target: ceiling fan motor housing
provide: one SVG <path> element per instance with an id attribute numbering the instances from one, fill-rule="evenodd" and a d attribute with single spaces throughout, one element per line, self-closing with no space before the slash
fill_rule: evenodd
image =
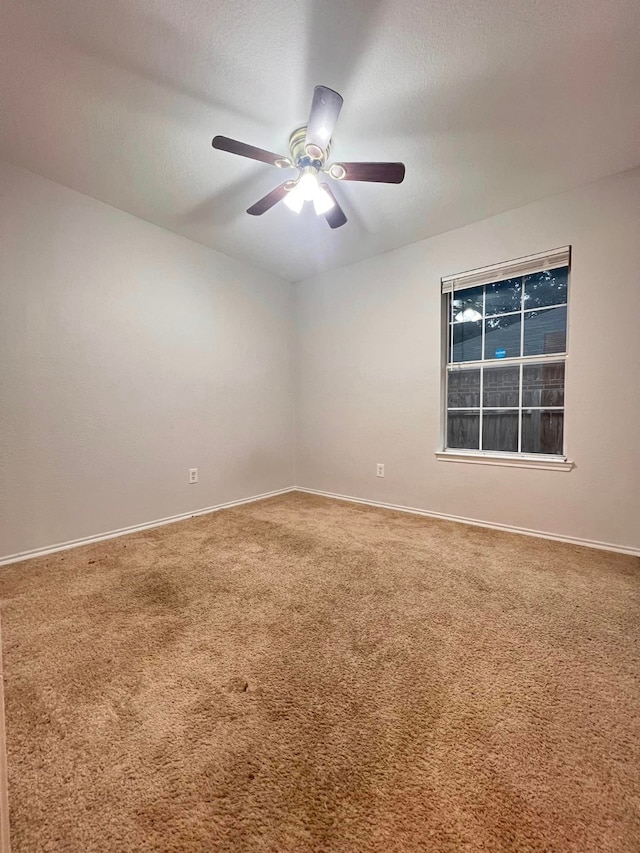
<path id="1" fill-rule="evenodd" d="M 330 150 L 330 144 L 328 144 L 326 150 L 322 151 L 319 146 L 311 145 L 305 147 L 307 131 L 307 126 L 302 126 L 294 131 L 291 135 L 289 140 L 289 144 L 292 160 L 298 168 L 312 167 L 319 170 L 323 169 L 325 163 L 329 156 Z"/>

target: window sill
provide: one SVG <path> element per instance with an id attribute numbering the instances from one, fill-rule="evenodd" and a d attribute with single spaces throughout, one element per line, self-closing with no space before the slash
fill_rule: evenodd
<path id="1" fill-rule="evenodd" d="M 568 461 L 566 457 L 496 454 L 480 452 L 471 452 L 447 450 L 434 453 L 438 461 L 455 462 L 523 468 L 532 468 L 559 471 L 570 471 L 574 466 L 574 462 Z"/>

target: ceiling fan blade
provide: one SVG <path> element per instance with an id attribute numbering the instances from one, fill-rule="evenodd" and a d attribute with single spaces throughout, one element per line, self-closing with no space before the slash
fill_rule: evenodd
<path id="1" fill-rule="evenodd" d="M 288 191 L 288 187 L 289 181 L 285 181 L 257 202 L 247 209 L 247 213 L 252 215 L 259 216 L 263 214 L 277 203 L 282 200 Z"/>
<path id="2" fill-rule="evenodd" d="M 289 159 L 280 155 L 222 136 L 216 136 L 212 141 L 212 146 L 217 149 L 267 163 L 273 165 L 290 166 L 291 163 Z"/>
<path id="3" fill-rule="evenodd" d="M 339 228 L 347 222 L 347 218 L 345 214 L 328 184 L 321 184 L 321 186 L 328 194 L 334 202 L 334 206 L 324 214 L 325 218 L 332 229 Z"/>
<path id="4" fill-rule="evenodd" d="M 326 150 L 331 139 L 343 102 L 342 96 L 336 92 L 324 86 L 315 86 L 309 119 L 307 125 L 307 129 L 305 146 L 315 147 L 308 152 L 312 156 L 321 156 Z"/>
<path id="5" fill-rule="evenodd" d="M 397 162 L 365 162 L 361 163 L 340 163 L 334 164 L 330 167 L 329 174 L 337 180 L 374 182 L 392 183 L 399 184 L 405 179 L 405 167 L 403 163 Z"/>

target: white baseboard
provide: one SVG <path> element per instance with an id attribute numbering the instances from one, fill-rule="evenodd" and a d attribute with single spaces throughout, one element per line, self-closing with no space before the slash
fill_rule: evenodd
<path id="1" fill-rule="evenodd" d="M 640 548 L 629 546 L 621 546 L 609 543 L 561 535 L 503 524 L 456 516 L 400 505 L 392 504 L 301 487 L 296 487 L 295 491 L 376 507 L 415 514 L 427 517 L 450 521 L 497 530 L 546 539 L 560 542 L 636 556 L 640 556 Z"/>
<path id="2" fill-rule="evenodd" d="M 561 542 L 636 556 L 640 556 L 640 548 L 566 536 L 524 528 L 435 512 L 422 509 L 393 504 L 302 487 L 294 486 L 189 512 L 70 541 L 1 557 L 0 567 L 14 563 L 134 533 L 241 505 L 297 491 L 329 498 L 429 517 Z"/>
<path id="3" fill-rule="evenodd" d="M 295 491 L 295 487 L 290 487 L 250 497 L 176 515 L 103 533 L 40 548 L 0 557 L 0 566 L 6 565 L 94 543 L 134 533 L 199 516 L 225 509 L 261 500 Z"/>

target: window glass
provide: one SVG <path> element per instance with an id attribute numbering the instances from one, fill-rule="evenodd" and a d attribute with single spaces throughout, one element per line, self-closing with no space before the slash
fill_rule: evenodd
<path id="1" fill-rule="evenodd" d="M 563 429 L 564 415 L 563 411 L 528 410 L 524 409 L 522 417 L 522 451 L 529 453 L 562 454 L 563 442 Z"/>
<path id="2" fill-rule="evenodd" d="M 515 279 L 509 279 L 491 284 L 486 285 L 486 315 L 501 314 L 516 311 L 520 311 L 521 307 L 522 281 L 522 277 Z"/>
<path id="3" fill-rule="evenodd" d="M 447 424 L 447 446 L 451 448 L 464 449 L 479 449 L 479 412 L 451 412 L 448 417 Z"/>
<path id="4" fill-rule="evenodd" d="M 511 407 L 519 405 L 520 366 L 500 368 L 484 368 L 483 387 L 483 407 Z"/>
<path id="5" fill-rule="evenodd" d="M 482 359 L 482 322 L 464 322 L 452 324 L 453 346 L 453 362 L 473 361 Z"/>
<path id="6" fill-rule="evenodd" d="M 566 336 L 567 308 L 565 306 L 543 310 L 524 311 L 524 356 L 566 352 Z"/>
<path id="7" fill-rule="evenodd" d="M 447 395 L 449 408 L 478 408 L 480 404 L 480 368 L 474 369 L 450 371 L 448 378 L 448 391 Z"/>
<path id="8" fill-rule="evenodd" d="M 494 317 L 485 320 L 485 334 L 484 357 L 487 360 L 516 357 L 520 356 L 521 336 L 521 314 L 515 314 L 499 317 Z"/>
<path id="9" fill-rule="evenodd" d="M 483 315 L 483 296 L 484 286 L 466 289 L 458 291 L 453 294 L 452 305 L 452 320 L 458 322 L 480 320 Z"/>
<path id="10" fill-rule="evenodd" d="M 483 449 L 497 451 L 514 452 L 518 451 L 518 432 L 519 414 L 517 410 L 493 411 L 484 411 L 483 416 L 483 435 L 482 439 Z"/>
<path id="11" fill-rule="evenodd" d="M 524 365 L 523 370 L 523 387 L 522 406 L 529 407 L 564 406 L 564 385 L 565 367 L 564 362 L 555 362 L 530 365 Z"/>
<path id="12" fill-rule="evenodd" d="M 545 271 L 524 277 L 524 309 L 528 309 L 563 304 L 567 302 L 568 267 Z"/>

